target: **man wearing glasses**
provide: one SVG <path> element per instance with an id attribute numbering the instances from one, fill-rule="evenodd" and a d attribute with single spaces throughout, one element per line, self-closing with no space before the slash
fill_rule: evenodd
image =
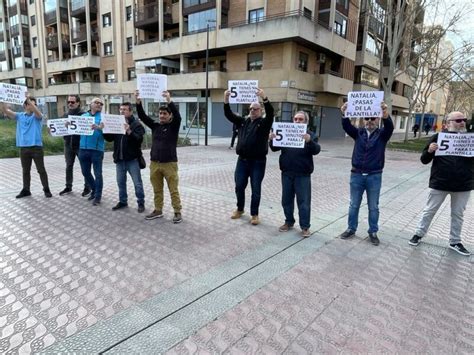
<path id="1" fill-rule="evenodd" d="M 229 103 L 230 91 L 226 90 L 224 96 L 224 109 L 225 117 L 232 123 L 237 125 L 238 129 L 238 141 L 236 151 L 239 157 L 237 163 L 234 176 L 236 185 L 235 189 L 237 200 L 237 208 L 233 213 L 231 218 L 236 219 L 240 218 L 244 212 L 245 200 L 245 191 L 249 177 L 252 191 L 250 208 L 251 216 L 251 225 L 259 225 L 259 207 L 261 195 L 261 184 L 264 178 L 266 163 L 266 156 L 268 152 L 268 141 L 269 133 L 273 123 L 274 115 L 274 110 L 268 99 L 265 95 L 263 89 L 257 89 L 257 96 L 262 98 L 266 113 L 265 117 L 262 117 L 262 108 L 260 102 L 255 102 L 250 105 L 249 117 L 243 117 L 232 112 Z"/>
<path id="2" fill-rule="evenodd" d="M 64 151 L 66 166 L 66 187 L 58 194 L 61 196 L 69 194 L 72 192 L 73 178 L 73 170 L 76 156 L 79 157 L 79 153 L 80 135 L 69 135 L 64 137 Z M 80 104 L 80 97 L 77 95 L 69 95 L 67 101 L 68 110 L 66 115 L 64 117 L 66 118 L 70 115 L 76 116 L 80 116 L 84 113 L 81 109 Z M 90 195 L 91 191 L 86 182 L 84 182 L 84 189 L 82 193 L 83 198 Z"/>
<path id="3" fill-rule="evenodd" d="M 429 227 L 434 216 L 444 201 L 447 195 L 451 195 L 451 224 L 449 242 L 449 248 L 452 249 L 462 255 L 469 256 L 470 252 L 465 248 L 461 242 L 461 233 L 463 222 L 463 215 L 469 199 L 471 191 L 474 189 L 474 158 L 470 157 L 456 156 L 444 155 L 446 156 L 435 156 L 435 153 L 438 148 L 437 140 L 438 134 L 433 135 L 423 151 L 421 157 L 421 163 L 426 164 L 432 163 L 429 184 L 430 190 L 427 203 L 422 213 L 422 216 L 415 231 L 415 234 L 409 242 L 410 245 L 417 246 L 428 231 Z M 460 112 L 451 112 L 448 116 L 446 121 L 447 131 L 450 133 L 465 133 L 467 118 Z"/>
<path id="4" fill-rule="evenodd" d="M 348 229 L 338 236 L 342 239 L 349 239 L 355 235 L 358 225 L 358 221 L 359 211 L 364 191 L 366 192 L 368 207 L 368 219 L 369 225 L 368 234 L 370 242 L 374 245 L 379 245 L 380 241 L 377 235 L 378 230 L 379 210 L 379 199 L 382 180 L 382 174 L 385 158 L 385 148 L 394 130 L 394 126 L 388 112 L 386 103 L 382 103 L 382 111 L 383 127 L 379 129 L 380 119 L 377 117 L 364 117 L 364 127 L 358 129 L 352 125 L 350 119 L 344 116 L 347 108 L 347 102 L 341 108 L 342 116 L 342 125 L 344 130 L 355 142 L 352 157 L 352 165 L 350 181 L 350 203 L 348 217 Z"/>
<path id="5" fill-rule="evenodd" d="M 104 138 L 102 132 L 103 125 L 101 122 L 101 114 L 104 103 L 101 98 L 93 98 L 90 105 L 90 110 L 82 116 L 94 117 L 94 122 L 92 126 L 93 134 L 91 135 L 80 135 L 80 147 L 79 158 L 82 172 L 87 184 L 91 189 L 91 193 L 88 199 L 92 201 L 94 206 L 98 206 L 101 202 L 102 191 L 103 187 L 102 167 L 105 145 Z M 91 168 L 95 172 L 92 176 Z"/>

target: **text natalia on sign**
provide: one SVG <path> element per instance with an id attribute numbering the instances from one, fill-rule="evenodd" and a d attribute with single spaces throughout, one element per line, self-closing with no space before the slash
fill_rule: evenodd
<path id="1" fill-rule="evenodd" d="M 230 91 L 229 104 L 250 104 L 254 102 L 259 102 L 256 94 L 258 87 L 258 80 L 229 80 L 228 83 L 228 90 Z"/>
<path id="2" fill-rule="evenodd" d="M 137 74 L 137 90 L 138 88 L 140 98 L 145 99 L 153 99 L 156 101 L 163 101 L 162 93 L 167 90 L 167 76 L 163 74 Z"/>
<path id="3" fill-rule="evenodd" d="M 124 126 L 126 122 L 125 117 L 124 115 L 102 114 L 101 117 L 101 122 L 104 124 L 103 131 L 104 134 L 125 134 L 125 128 Z"/>
<path id="4" fill-rule="evenodd" d="M 5 83 L 0 83 L 0 101 L 6 103 L 14 104 L 19 105 L 23 105 L 26 98 L 27 87 L 25 86 L 11 84 Z"/>
<path id="5" fill-rule="evenodd" d="M 272 126 L 273 131 L 276 136 L 273 140 L 273 146 L 278 147 L 304 148 L 305 141 L 303 137 L 307 131 L 307 124 L 292 123 L 288 122 L 287 123 L 281 122 L 274 122 Z"/>
<path id="6" fill-rule="evenodd" d="M 474 157 L 474 134 L 442 133 L 439 133 L 437 142 L 438 148 L 435 153 L 436 156 L 453 156 Z"/>
<path id="7" fill-rule="evenodd" d="M 383 99 L 384 92 L 380 91 L 361 91 L 357 92 L 349 92 L 348 95 L 347 109 L 346 110 L 345 116 L 349 118 L 379 117 L 382 117 L 382 111 L 381 106 Z"/>

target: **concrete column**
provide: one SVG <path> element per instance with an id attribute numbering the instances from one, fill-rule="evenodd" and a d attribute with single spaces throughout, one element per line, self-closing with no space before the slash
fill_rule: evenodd
<path id="1" fill-rule="evenodd" d="M 335 14 L 336 8 L 336 0 L 331 0 L 330 12 L 329 25 L 330 29 L 331 27 L 332 32 L 334 32 Z"/>
<path id="2" fill-rule="evenodd" d="M 114 32 L 113 38 L 114 48 L 114 52 L 117 64 L 115 73 L 116 77 L 116 82 L 119 83 L 123 81 L 123 76 L 124 67 L 123 63 L 124 53 L 124 41 L 126 41 L 126 24 L 123 20 L 125 17 L 125 0 L 119 0 L 120 6 L 112 6 L 112 21 Z"/>
<path id="3" fill-rule="evenodd" d="M 87 0 L 86 2 L 85 0 L 86 16 L 86 21 L 87 41 L 87 46 L 88 58 L 92 55 L 91 30 L 90 11 L 89 0 Z M 98 26 L 98 30 L 97 28 L 98 32 L 100 28 L 101 27 L 99 23 Z M 98 48 L 99 54 L 100 55 L 101 48 Z M 100 22 L 100 17 L 98 14 L 98 19 Z M 97 1 L 98 6 L 99 5 L 99 1 Z M 101 35 L 99 35 L 99 38 L 101 38 Z"/>
<path id="4" fill-rule="evenodd" d="M 159 41 L 163 41 L 164 37 L 164 7 L 163 0 L 159 0 L 158 3 L 158 26 L 159 34 L 158 32 L 159 37 Z"/>

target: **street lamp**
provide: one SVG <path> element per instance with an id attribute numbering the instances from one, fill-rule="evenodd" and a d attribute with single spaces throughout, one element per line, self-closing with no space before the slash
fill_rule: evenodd
<path id="1" fill-rule="evenodd" d="M 208 144 L 208 124 L 209 120 L 208 113 L 208 103 L 209 95 L 208 91 L 209 83 L 209 72 L 208 68 L 209 60 L 209 33 L 210 27 L 209 23 L 216 23 L 216 20 L 209 20 L 208 18 L 207 22 L 206 35 L 206 48 L 205 69 L 206 69 L 205 74 L 205 120 L 206 118 L 205 125 L 205 146 L 209 145 Z"/>

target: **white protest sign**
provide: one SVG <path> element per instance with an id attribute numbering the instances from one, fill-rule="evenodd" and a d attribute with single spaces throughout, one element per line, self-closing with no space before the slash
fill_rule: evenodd
<path id="1" fill-rule="evenodd" d="M 47 120 L 47 126 L 51 135 L 56 137 L 61 136 L 65 136 L 70 135 L 68 128 L 66 124 L 69 120 L 66 118 L 60 118 L 58 119 L 53 119 Z"/>
<path id="2" fill-rule="evenodd" d="M 124 115 L 102 114 L 101 117 L 101 123 L 103 123 L 104 124 L 103 131 L 104 134 L 125 134 L 125 130 L 124 126 L 126 122 L 125 117 Z"/>
<path id="3" fill-rule="evenodd" d="M 67 120 L 69 121 L 68 130 L 70 135 L 92 135 L 93 133 L 92 125 L 94 124 L 94 116 L 79 116 L 69 115 Z"/>
<path id="4" fill-rule="evenodd" d="M 346 110 L 345 117 L 352 118 L 377 117 L 382 117 L 382 113 L 381 104 L 382 103 L 384 94 L 383 91 L 361 91 L 357 92 L 349 92 L 348 95 L 347 109 Z"/>
<path id="5" fill-rule="evenodd" d="M 304 148 L 305 141 L 303 137 L 307 132 L 307 124 L 303 124 L 286 122 L 274 122 L 272 126 L 273 132 L 276 136 L 273 140 L 273 146 L 278 147 Z"/>
<path id="6" fill-rule="evenodd" d="M 26 98 L 27 88 L 26 86 L 17 85 L 5 83 L 0 83 L 0 101 L 5 103 L 9 103 L 19 105 L 23 105 Z"/>
<path id="7" fill-rule="evenodd" d="M 436 156 L 453 156 L 474 157 L 474 134 L 470 133 L 463 134 L 453 133 L 445 133 L 441 132 L 443 133 L 439 133 L 437 142 L 438 148 L 435 153 Z"/>
<path id="8" fill-rule="evenodd" d="M 228 90 L 230 91 L 229 104 L 250 104 L 254 102 L 258 102 L 258 98 L 256 94 L 258 87 L 258 80 L 228 80 Z"/>
<path id="9" fill-rule="evenodd" d="M 153 99 L 156 101 L 163 101 L 162 93 L 167 90 L 167 76 L 163 74 L 137 74 L 137 88 L 139 92 L 139 97 L 143 99 Z"/>

